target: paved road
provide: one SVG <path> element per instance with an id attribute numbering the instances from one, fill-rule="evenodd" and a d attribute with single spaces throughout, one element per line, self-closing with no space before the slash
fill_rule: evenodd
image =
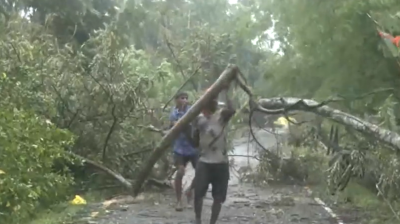
<path id="1" fill-rule="evenodd" d="M 257 166 L 258 160 L 234 155 L 256 155 L 256 151 L 255 147 L 248 148 L 246 141 L 239 139 L 235 144 L 235 149 L 232 153 L 234 162 L 231 172 L 231 179 L 229 189 L 228 198 L 221 212 L 219 223 L 242 224 L 248 223 L 255 224 L 259 223 L 280 224 L 298 223 L 303 224 L 337 224 L 337 222 L 320 206 L 314 201 L 302 187 L 296 186 L 273 186 L 261 188 L 257 188 L 251 184 L 244 184 L 239 182 L 237 169 L 238 170 L 249 165 L 253 167 Z M 194 213 L 192 209 L 188 208 L 181 212 L 175 212 L 174 207 L 175 200 L 172 189 L 162 193 L 147 194 L 141 203 L 133 204 L 127 204 L 111 209 L 107 215 L 101 216 L 102 218 L 95 222 L 101 224 L 181 224 L 192 223 L 194 217 Z M 276 143 L 274 136 L 265 132 L 258 132 L 257 134 L 264 145 L 270 148 Z M 212 201 L 210 191 L 205 198 L 204 207 L 204 223 L 208 223 L 210 215 L 210 208 Z M 194 175 L 193 169 L 189 166 L 186 173 L 184 181 L 186 185 L 190 182 Z"/>

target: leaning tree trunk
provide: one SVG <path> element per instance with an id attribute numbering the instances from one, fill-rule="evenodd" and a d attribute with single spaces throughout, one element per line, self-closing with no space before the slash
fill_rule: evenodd
<path id="1" fill-rule="evenodd" d="M 228 65 L 228 67 L 224 70 L 220 76 L 210 88 L 208 92 L 203 95 L 188 111 L 170 130 L 161 140 L 158 145 L 153 151 L 147 160 L 143 164 L 135 180 L 135 184 L 133 188 L 133 192 L 134 196 L 138 195 L 141 189 L 144 182 L 148 177 L 153 167 L 157 161 L 164 154 L 168 147 L 184 128 L 186 126 L 197 117 L 200 113 L 205 104 L 213 98 L 216 97 L 223 88 L 226 83 L 230 82 L 235 79 L 237 75 L 239 70 L 237 66 L 233 65 Z"/>
<path id="2" fill-rule="evenodd" d="M 400 152 L 400 135 L 394 132 L 380 127 L 376 125 L 363 120 L 359 118 L 336 109 L 334 109 L 322 103 L 319 103 L 313 100 L 308 99 L 304 99 L 289 97 L 282 98 L 268 98 L 259 100 L 259 104 L 261 107 L 261 109 L 267 109 L 263 112 L 268 113 L 268 109 L 272 113 L 284 113 L 288 111 L 296 111 L 294 110 L 312 112 L 319 115 L 330 119 L 336 122 L 352 128 L 366 135 L 372 136 L 378 140 L 390 146 L 395 150 Z"/>

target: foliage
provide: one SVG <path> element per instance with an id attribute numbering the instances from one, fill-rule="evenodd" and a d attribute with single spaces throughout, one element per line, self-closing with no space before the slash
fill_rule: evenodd
<path id="1" fill-rule="evenodd" d="M 1 163 L 6 174 L 2 176 L 2 188 L 0 200 L 2 208 L 2 221 L 20 223 L 29 218 L 38 209 L 65 199 L 72 181 L 71 176 L 64 172 L 56 173 L 52 166 L 60 159 L 70 161 L 68 151 L 95 158 L 107 158 L 107 147 L 115 147 L 112 153 L 117 154 L 110 165 L 118 164 L 117 170 L 124 171 L 127 165 L 132 170 L 130 161 L 120 162 L 126 152 L 132 152 L 135 147 L 142 149 L 145 144 L 149 147 L 146 137 L 142 137 L 144 133 L 131 124 L 139 120 L 144 124 L 152 122 L 146 108 L 160 102 L 145 98 L 156 92 L 154 82 L 167 77 L 170 73 L 169 64 L 164 60 L 157 66 L 153 66 L 148 54 L 132 47 L 121 49 L 115 48 L 116 38 L 111 28 L 100 32 L 82 47 L 76 49 L 70 44 L 60 44 L 54 36 L 47 34 L 47 28 L 14 14 L 6 21 L 2 21 L 5 28 L 1 34 L 1 64 L 3 77 L 1 88 L 2 101 L 1 124 L 3 135 L 2 143 L 3 147 Z M 92 58 L 87 56 L 89 51 L 97 52 Z M 113 130 L 119 135 L 112 140 Z M 78 137 L 74 142 L 70 131 Z M 132 137 L 139 140 L 132 142 Z"/>
<path id="2" fill-rule="evenodd" d="M 64 149 L 70 145 L 73 141 L 71 133 L 57 128 L 51 122 L 36 115 L 30 111 L 20 110 L 16 108 L 13 104 L 7 105 L 2 103 L 0 114 L 0 143 L 2 147 L 0 151 L 0 159 L 1 169 L 5 172 L 0 177 L 0 205 L 1 211 L 0 220 L 5 223 L 20 222 L 24 220 L 34 213 L 38 207 L 51 205 L 56 200 L 64 200 L 68 192 L 68 186 L 73 183 L 71 176 L 58 174 L 53 172 L 52 168 L 54 161 L 60 158 L 70 158 Z M 2 86 L 7 85 L 7 76 L 2 81 Z"/>
<path id="3" fill-rule="evenodd" d="M 184 88 L 195 98 L 212 83 L 228 62 L 236 62 L 253 81 L 258 80 L 259 69 L 258 65 L 266 56 L 250 41 L 263 32 L 253 27 L 248 7 L 230 5 L 224 0 L 210 2 L 196 1 L 111 1 L 75 0 L 65 4 L 61 2 L 20 0 L 10 4 L 6 2 L 0 4 L 0 22 L 3 28 L 0 32 L 0 72 L 7 74 L 1 85 L 1 101 L 4 127 L 14 127 L 13 134 L 22 138 L 15 139 L 11 147 L 25 150 L 11 150 L 22 172 L 18 173 L 9 163 L 4 163 L 5 177 L 10 178 L 17 173 L 24 179 L 33 158 L 40 157 L 32 172 L 45 179 L 32 179 L 30 185 L 43 189 L 51 184 L 55 187 L 45 193 L 37 191 L 33 199 L 28 199 L 30 188 L 22 189 L 18 198 L 12 201 L 7 191 L 2 191 L 1 203 L 11 202 L 10 212 L 4 214 L 8 221 L 22 221 L 39 208 L 55 203 L 63 197 L 71 183 L 69 172 L 57 172 L 60 167 L 52 167 L 60 159 L 69 161 L 69 151 L 102 163 L 129 178 L 133 178 L 138 167 L 159 138 L 156 134 L 149 133 L 141 127 L 151 125 L 162 128 L 166 126 L 169 107 L 165 112 L 161 109 L 167 101 L 198 67 L 198 71 Z M 82 169 L 71 169 L 75 165 L 66 163 L 75 175 L 87 181 L 89 177 L 81 174 Z M 108 181 L 106 177 L 90 179 L 92 187 Z M 8 220 L 15 206 L 19 207 L 18 214 L 19 220 Z M 19 183 L 4 179 L 10 189 L 20 189 Z M 84 166 L 84 172 L 94 172 Z M 37 145 L 36 150 L 29 151 L 33 145 Z M 26 161 L 24 152 L 32 159 Z M 29 132 L 21 130 L 29 127 Z M 71 135 L 76 136 L 72 142 Z M 10 134 L 10 130 L 3 128 Z"/>
<path id="4" fill-rule="evenodd" d="M 282 1 L 272 1 L 250 1 L 259 13 L 258 17 L 274 21 L 274 33 L 271 40 L 279 43 L 278 53 L 265 63 L 267 67 L 264 74 L 265 78 L 271 83 L 268 88 L 260 93 L 267 96 L 272 95 L 304 97 L 324 100 L 333 96 L 343 97 L 342 101 L 334 103 L 333 107 L 343 110 L 361 118 L 366 119 L 382 127 L 398 132 L 399 116 L 398 105 L 400 93 L 398 87 L 400 83 L 398 59 L 394 57 L 393 52 L 378 35 L 379 30 L 398 36 L 400 30 L 398 13 L 399 1 L 381 1 L 377 0 L 359 1 L 327 1 L 319 2 L 286 0 Z M 352 175 L 359 176 L 360 170 L 365 172 L 360 181 L 365 187 L 377 194 L 383 194 L 385 198 L 393 200 L 398 199 L 398 186 L 400 182 L 398 155 L 391 149 L 381 144 L 369 136 L 363 136 L 353 131 L 348 127 L 340 127 L 340 147 L 348 151 L 351 159 L 350 163 L 355 167 L 350 171 Z M 334 162 L 330 180 L 342 177 L 347 167 Z M 333 123 L 325 121 L 321 129 L 326 132 Z M 388 91 L 373 92 L 387 87 Z M 257 23 L 263 23 L 263 19 L 259 19 Z"/>
<path id="5" fill-rule="evenodd" d="M 104 213 L 104 208 L 87 205 L 72 205 L 69 200 L 68 202 L 63 202 L 52 205 L 51 208 L 42 210 L 37 214 L 37 218 L 27 223 L 30 224 L 48 224 L 71 223 L 78 223 L 87 221 L 96 218 L 97 215 Z M 105 197 L 99 192 L 91 192 L 81 196 L 89 203 L 99 202 L 99 199 Z"/>
<path id="6" fill-rule="evenodd" d="M 275 30 L 281 43 L 282 50 L 285 54 L 273 61 L 277 66 L 272 66 L 275 91 L 280 91 L 285 85 L 285 94 L 294 94 L 306 97 L 316 97 L 323 99 L 331 95 L 354 96 L 380 88 L 398 86 L 398 66 L 392 58 L 385 58 L 382 51 L 386 49 L 377 32 L 377 27 L 372 19 L 367 15 L 371 15 L 380 22 L 384 29 L 393 32 L 397 32 L 398 26 L 394 24 L 395 18 L 388 20 L 395 12 L 398 5 L 397 1 L 378 1 L 374 0 L 350 3 L 343 1 L 327 2 L 316 4 L 309 2 L 299 2 L 288 0 L 286 1 L 264 1 L 259 3 L 261 8 L 266 12 L 266 17 L 273 17 L 276 21 Z M 349 109 L 354 113 L 370 112 L 386 98 L 389 94 L 380 94 L 361 102 L 344 102 L 340 105 Z"/>
<path id="7" fill-rule="evenodd" d="M 398 221 L 393 215 L 392 209 L 398 210 L 399 204 L 395 201 L 386 201 L 384 196 L 380 195 L 378 198 L 375 191 L 371 190 L 371 180 L 374 185 L 374 180 L 368 179 L 372 176 L 365 176 L 362 178 L 353 178 L 344 190 L 335 194 L 328 190 L 330 184 L 326 177 L 331 172 L 329 169 L 329 159 L 323 151 L 310 150 L 309 148 L 298 148 L 293 150 L 295 153 L 294 157 L 298 161 L 297 166 L 307 170 L 308 176 L 306 180 L 308 186 L 312 187 L 314 195 L 321 198 L 327 203 L 333 205 L 334 204 L 349 211 L 356 210 L 362 211 L 363 213 L 360 217 L 360 221 L 367 223 L 394 223 Z M 382 164 L 382 160 L 377 163 L 375 161 L 369 160 L 365 163 L 370 164 L 375 163 L 370 166 L 369 171 L 378 171 L 374 164 Z"/>
<path id="8" fill-rule="evenodd" d="M 15 155 L 40 155 L 42 148 L 46 153 L 40 159 L 47 162 L 40 171 L 42 176 L 55 175 L 53 182 L 60 184 L 60 189 L 67 189 L 71 178 L 50 171 L 51 162 L 72 152 L 99 162 L 131 179 L 135 177 L 135 171 L 159 139 L 158 135 L 146 131 L 143 127 L 153 125 L 159 128 L 167 128 L 169 107 L 162 109 L 183 83 L 188 80 L 183 90 L 188 91 L 193 101 L 215 80 L 228 63 L 236 63 L 256 93 L 265 97 L 289 95 L 321 99 L 334 95 L 344 97 L 343 101 L 335 103 L 335 107 L 360 117 L 373 117 L 382 126 L 398 132 L 399 64 L 377 34 L 377 28 L 394 35 L 399 31 L 397 9 L 400 3 L 392 0 L 346 1 L 342 0 L 318 2 L 286 0 L 278 1 L 239 0 L 237 4 L 231 4 L 226 0 L 200 1 L 196 0 L 148 1 L 72 0 L 66 4 L 60 0 L 46 1 L 19 0 L 0 3 L 0 24 L 5 28 L 0 30 L 0 74 L 5 74 L 1 84 L 1 100 L 4 130 L 17 136 L 28 135 L 15 141 L 9 147 L 26 149 L 11 152 Z M 343 128 L 341 132 L 349 133 L 340 138 L 340 145 L 355 152 L 367 152 L 366 163 L 375 165 L 370 167 L 360 164 L 372 178 L 372 187 L 378 181 L 385 195 L 394 199 L 400 182 L 398 171 L 398 156 L 377 142 Z M 233 96 L 238 106 L 244 107 L 248 97 L 240 91 L 233 91 Z M 352 99 L 379 88 L 391 88 L 357 100 Z M 34 207 L 22 206 L 20 219 L 33 211 Z M 21 168 L 29 166 L 31 160 L 24 160 L 25 156 L 18 156 Z M 245 119 L 238 113 L 233 120 L 235 128 Z M 95 186 L 108 181 L 104 177 L 89 181 Z M 325 121 L 321 128 L 326 131 L 332 123 Z M 39 194 L 37 201 L 50 199 L 45 195 Z M 308 130 L 296 137 L 300 139 L 312 132 Z M 34 144 L 41 147 L 31 151 L 26 151 Z M 81 177 L 87 182 L 89 176 L 84 173 Z M 5 176 L 10 177 L 8 167 L 0 167 L 8 172 Z M 33 186 L 43 186 L 38 179 Z M 38 144 L 40 138 L 48 140 Z M 91 175 L 94 171 L 84 167 Z M 57 178 L 66 179 L 62 184 Z M 20 130 L 29 127 L 29 132 Z M 4 127 L 14 127 L 11 131 Z"/>

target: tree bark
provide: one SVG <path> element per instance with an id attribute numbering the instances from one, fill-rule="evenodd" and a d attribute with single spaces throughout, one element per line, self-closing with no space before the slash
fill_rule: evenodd
<path id="1" fill-rule="evenodd" d="M 305 111 L 312 112 L 319 115 L 330 119 L 334 121 L 343 125 L 351 127 L 359 132 L 373 137 L 390 146 L 396 150 L 396 151 L 400 152 L 400 135 L 392 131 L 385 129 L 354 116 L 328 106 L 324 105 L 317 107 L 315 107 L 321 104 L 313 100 L 307 99 L 303 99 L 291 97 L 286 97 L 282 98 L 268 98 L 259 100 L 259 104 L 262 108 L 269 109 L 282 109 L 283 112 L 296 110 L 301 111 Z M 302 103 L 298 102 L 302 101 Z"/>
<path id="2" fill-rule="evenodd" d="M 205 104 L 218 95 L 223 88 L 226 83 L 230 82 L 235 79 L 237 75 L 239 70 L 237 66 L 233 65 L 228 65 L 226 69 L 222 73 L 220 76 L 210 88 L 200 99 L 196 101 L 184 116 L 171 128 L 169 132 L 164 135 L 158 145 L 153 151 L 147 160 L 143 164 L 141 168 L 138 173 L 133 189 L 133 195 L 136 196 L 139 194 L 143 184 L 150 174 L 153 167 L 157 161 L 163 154 L 184 128 L 199 115 L 201 111 Z"/>
<path id="3" fill-rule="evenodd" d="M 102 171 L 111 176 L 119 182 L 126 188 L 131 191 L 133 187 L 132 186 L 131 182 L 126 179 L 120 174 L 119 174 L 104 166 L 96 162 L 83 157 L 72 153 L 73 156 L 80 159 L 81 160 L 86 164 L 91 166 L 97 169 Z"/>

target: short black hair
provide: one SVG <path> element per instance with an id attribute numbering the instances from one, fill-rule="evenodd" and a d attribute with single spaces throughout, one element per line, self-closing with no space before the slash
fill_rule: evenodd
<path id="1" fill-rule="evenodd" d="M 179 99 L 181 97 L 188 97 L 188 93 L 184 92 L 180 92 L 175 95 L 175 99 Z"/>

